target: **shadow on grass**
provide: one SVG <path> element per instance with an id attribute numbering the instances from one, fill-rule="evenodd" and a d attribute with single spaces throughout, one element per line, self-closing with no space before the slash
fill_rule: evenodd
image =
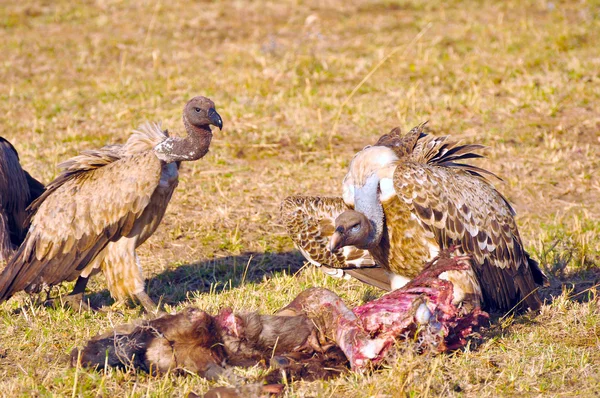
<path id="1" fill-rule="evenodd" d="M 545 305 L 549 305 L 565 292 L 568 301 L 584 303 L 597 299 L 597 292 L 600 288 L 600 269 L 594 268 L 589 269 L 574 271 L 567 273 L 563 272 L 555 273 L 546 269 L 545 271 L 550 281 L 550 286 L 540 288 L 539 292 Z M 505 335 L 509 332 L 504 325 L 541 326 L 541 322 L 538 318 L 537 313 L 528 312 L 522 313 L 508 313 L 490 312 L 490 326 L 482 332 L 483 339 L 473 345 L 474 348 L 479 344 L 497 337 Z"/>
<path id="2" fill-rule="evenodd" d="M 250 252 L 176 266 L 147 280 L 147 290 L 153 300 L 174 306 L 187 300 L 191 292 L 207 293 L 214 289 L 219 292 L 223 287 L 234 288 L 243 283 L 255 283 L 267 279 L 277 273 L 283 272 L 293 274 L 300 270 L 304 263 L 304 257 L 297 251 L 277 253 L 268 253 Z M 540 288 L 540 294 L 545 303 L 549 304 L 566 290 L 571 301 L 586 302 L 596 298 L 596 286 L 600 281 L 600 269 L 591 268 L 568 273 L 553 273 L 546 270 L 551 282 L 549 287 Z M 94 307 L 110 306 L 113 302 L 107 289 L 90 293 L 86 297 Z M 525 324 L 536 324 L 536 314 L 526 313 L 513 315 L 512 323 Z M 490 316 L 491 325 L 494 325 L 511 316 L 504 313 L 492 312 Z M 374 291 L 367 291 L 363 301 L 370 301 L 381 296 L 374 287 Z"/>
<path id="3" fill-rule="evenodd" d="M 157 303 L 160 299 L 164 304 L 176 305 L 188 299 L 188 293 L 193 292 L 208 293 L 213 289 L 225 286 L 233 289 L 243 283 L 255 283 L 282 272 L 293 274 L 302 268 L 304 260 L 300 253 L 296 251 L 291 252 L 271 253 L 248 252 L 238 255 L 218 258 L 177 266 L 153 277 L 147 281 L 147 288 L 152 299 Z"/>
<path id="4" fill-rule="evenodd" d="M 193 292 L 206 293 L 212 291 L 220 291 L 225 287 L 231 289 L 245 283 L 254 283 L 262 281 L 278 273 L 294 274 L 302 268 L 305 260 L 298 251 L 277 253 L 270 253 L 250 252 L 186 264 L 173 266 L 164 272 L 146 280 L 146 290 L 155 303 L 168 304 L 174 306 L 188 299 L 188 295 Z M 97 309 L 110 307 L 114 302 L 107 288 L 94 291 L 87 288 L 84 298 L 91 307 Z M 49 298 L 46 293 L 31 296 L 35 305 L 55 305 L 44 301 Z M 60 298 L 55 287 L 51 292 L 51 297 L 60 302 Z M 73 287 L 66 287 L 62 294 L 66 295 Z M 23 309 L 18 308 L 13 312 L 18 313 Z"/>
<path id="5" fill-rule="evenodd" d="M 153 277 L 147 281 L 148 291 L 155 302 L 161 301 L 170 305 L 176 305 L 187 300 L 190 292 L 208 293 L 212 289 L 225 287 L 234 288 L 243 283 L 252 283 L 262 281 L 277 273 L 284 272 L 292 275 L 301 269 L 305 261 L 302 255 L 297 251 L 277 253 L 267 253 L 249 252 L 234 256 L 230 256 L 177 266 Z M 600 270 L 595 268 L 568 273 L 552 273 L 546 270 L 551 282 L 549 287 L 540 288 L 539 292 L 546 305 L 550 303 L 565 290 L 569 292 L 569 298 L 574 301 L 585 302 L 592 300 L 596 292 L 594 288 L 600 281 Z M 525 323 L 535 323 L 536 314 L 516 314 L 513 321 Z M 363 298 L 364 302 L 379 298 L 384 292 L 374 288 L 366 292 Z M 492 324 L 497 323 L 506 313 L 490 313 Z"/>
<path id="6" fill-rule="evenodd" d="M 594 267 L 589 269 L 549 276 L 550 282 L 550 286 L 542 290 L 541 294 L 547 303 L 551 303 L 555 297 L 560 295 L 564 292 L 568 292 L 568 299 L 579 302 L 587 302 L 595 298 L 596 289 L 600 281 L 600 269 Z"/>
<path id="7" fill-rule="evenodd" d="M 269 253 L 249 252 L 233 256 L 229 256 L 175 266 L 151 278 L 146 281 L 146 290 L 154 302 L 175 305 L 187 300 L 190 293 L 194 292 L 207 293 L 216 288 L 218 292 L 225 286 L 233 289 L 243 283 L 253 283 L 261 281 L 277 273 L 284 272 L 292 275 L 303 267 L 304 259 L 300 253 L 296 251 L 277 253 Z M 114 302 L 107 289 L 94 292 L 89 292 L 86 297 L 93 307 L 109 306 Z"/>

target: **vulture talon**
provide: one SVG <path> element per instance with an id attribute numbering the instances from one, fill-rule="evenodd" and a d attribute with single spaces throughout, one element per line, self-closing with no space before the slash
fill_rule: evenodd
<path id="1" fill-rule="evenodd" d="M 140 303 L 149 314 L 152 314 L 157 316 L 161 315 L 166 314 L 162 309 L 158 307 L 148 295 L 148 294 L 144 292 L 140 292 L 135 295 L 135 296 Z"/>
<path id="2" fill-rule="evenodd" d="M 81 311 L 79 310 L 94 312 L 103 312 L 97 309 L 96 309 L 89 304 L 84 298 L 83 292 L 76 294 L 70 294 L 59 298 L 49 299 L 44 302 L 44 306 L 57 309 L 58 308 L 69 308 L 75 311 Z"/>

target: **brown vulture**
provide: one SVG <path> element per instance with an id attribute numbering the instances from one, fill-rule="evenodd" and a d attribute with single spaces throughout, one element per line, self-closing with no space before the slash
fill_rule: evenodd
<path id="1" fill-rule="evenodd" d="M 100 270 L 104 272 L 111 295 L 119 302 L 136 297 L 147 310 L 155 309 L 154 303 L 144 291 L 144 280 L 135 249 L 152 235 L 162 220 L 169 201 L 178 182 L 178 169 L 180 161 L 192 161 L 202 158 L 208 151 L 212 136 L 210 125 L 222 128 L 222 121 L 211 99 L 198 96 L 186 103 L 183 113 L 183 122 L 188 134 L 185 138 L 172 137 L 157 124 L 147 124 L 131 135 L 125 144 L 106 146 L 98 150 L 87 151 L 63 163 L 62 172 L 31 205 L 31 225 L 23 243 L 0 276 L 0 302 L 7 300 L 15 293 L 22 290 L 33 293 L 65 281 L 78 280 L 66 300 L 71 305 L 83 305 L 82 298 L 89 277 Z"/>
<path id="2" fill-rule="evenodd" d="M 0 262 L 8 262 L 14 251 L 22 242 L 25 236 L 28 226 L 26 209 L 30 203 L 42 194 L 44 186 L 21 167 L 18 154 L 16 150 L 11 143 L 0 136 Z"/>
<path id="3" fill-rule="evenodd" d="M 355 155 L 343 180 L 343 198 L 289 197 L 282 204 L 282 217 L 290 236 L 302 253 L 310 262 L 324 266 L 329 274 L 347 273 L 367 283 L 389 290 L 397 289 L 419 274 L 425 264 L 442 250 L 455 246 L 460 254 L 471 255 L 472 269 L 465 271 L 449 271 L 441 275 L 455 285 L 455 300 L 492 309 L 508 310 L 514 307 L 538 309 L 541 303 L 536 286 L 547 283 L 546 277 L 524 249 L 514 218 L 515 212 L 508 202 L 484 176 L 493 174 L 483 169 L 460 161 L 483 156 L 474 152 L 484 147 L 480 145 L 460 145 L 446 137 L 438 137 L 425 133 L 422 124 L 403 136 L 397 129 L 381 137 L 374 146 L 368 146 Z M 349 270 L 356 267 L 373 267 Z"/>

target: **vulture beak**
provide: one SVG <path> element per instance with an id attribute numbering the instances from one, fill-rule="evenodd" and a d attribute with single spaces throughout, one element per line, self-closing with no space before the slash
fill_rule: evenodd
<path id="1" fill-rule="evenodd" d="M 338 250 L 342 245 L 343 240 L 343 236 L 341 231 L 336 230 L 332 236 L 330 238 L 328 246 L 329 251 L 333 253 L 334 252 Z"/>
<path id="2" fill-rule="evenodd" d="M 222 120 L 220 116 L 213 107 L 208 110 L 208 117 L 211 123 L 212 124 L 222 130 L 223 124 Z"/>

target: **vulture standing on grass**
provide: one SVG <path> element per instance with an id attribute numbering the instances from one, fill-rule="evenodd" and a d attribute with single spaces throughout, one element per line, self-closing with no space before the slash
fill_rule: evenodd
<path id="1" fill-rule="evenodd" d="M 475 153 L 482 145 L 460 145 L 446 137 L 436 137 L 423 132 L 423 124 L 402 136 L 397 128 L 380 138 L 376 145 L 366 147 L 353 158 L 343 184 L 343 198 L 288 197 L 282 204 L 282 216 L 292 240 L 310 262 L 327 267 L 328 273 L 349 274 L 367 283 L 389 290 L 397 289 L 419 274 L 425 264 L 438 254 L 440 250 L 456 246 L 459 252 L 471 256 L 472 270 L 446 272 L 440 276 L 453 282 L 455 290 L 455 302 L 464 302 L 476 306 L 482 303 L 489 309 L 509 310 L 515 306 L 536 309 L 542 304 L 535 288 L 548 281 L 537 265 L 524 250 L 514 218 L 514 211 L 508 202 L 483 176 L 493 174 L 485 170 L 459 161 L 483 156 Z M 374 267 L 349 270 L 343 268 Z"/>
<path id="2" fill-rule="evenodd" d="M 14 251 L 23 241 L 28 226 L 26 209 L 30 203 L 42 194 L 44 186 L 21 167 L 17 151 L 9 141 L 0 136 L 0 262 L 8 262 Z"/>
<path id="3" fill-rule="evenodd" d="M 0 303 L 19 291 L 36 292 L 64 281 L 78 280 L 66 301 L 71 305 L 83 305 L 82 298 L 89 276 L 101 269 L 105 275 L 111 295 L 119 302 L 136 297 L 147 310 L 155 310 L 155 305 L 144 290 L 144 281 L 135 249 L 152 235 L 162 220 L 169 201 L 178 182 L 178 169 L 180 161 L 192 161 L 202 158 L 208 151 L 212 136 L 210 125 L 222 128 L 222 121 L 211 99 L 196 96 L 186 104 L 183 113 L 183 122 L 187 131 L 186 138 L 169 137 L 167 130 L 163 131 L 158 124 L 148 124 L 133 133 L 125 144 L 106 146 L 98 150 L 84 152 L 62 164 L 63 171 L 31 206 L 31 226 L 23 243 L 0 276 Z"/>

